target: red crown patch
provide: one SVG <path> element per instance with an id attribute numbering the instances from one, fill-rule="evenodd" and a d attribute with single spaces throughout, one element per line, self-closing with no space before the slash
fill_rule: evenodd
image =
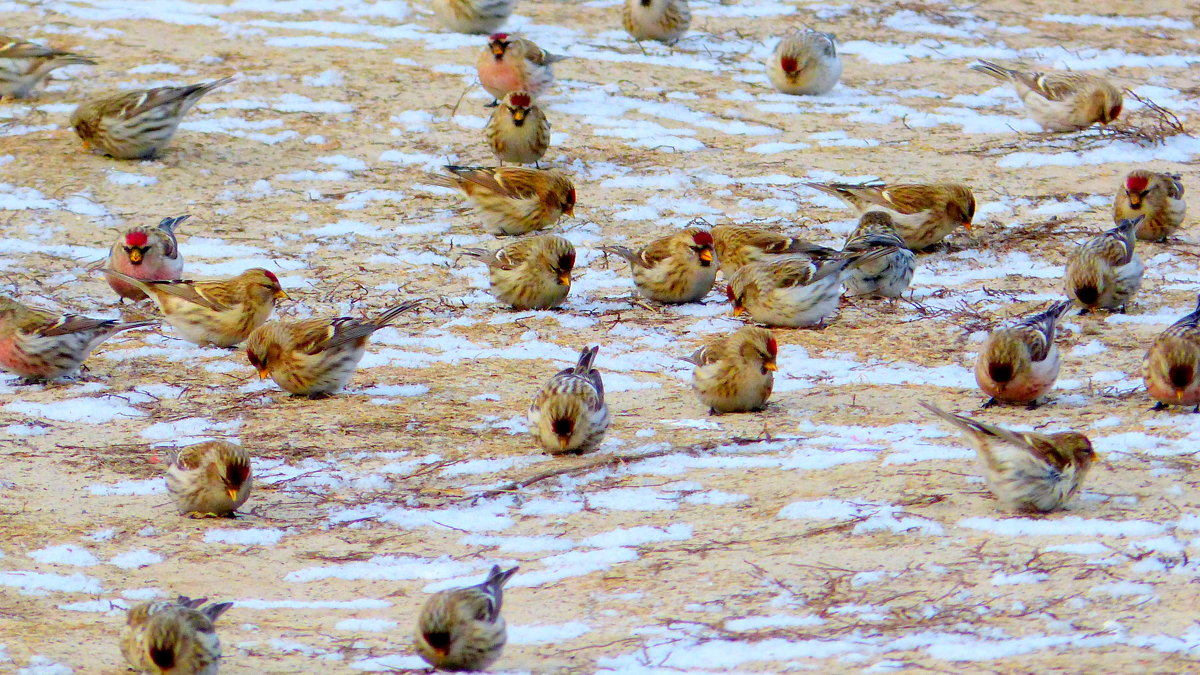
<path id="1" fill-rule="evenodd" d="M 127 232 L 125 239 L 125 245 L 132 247 L 143 247 L 147 245 L 148 239 L 147 235 L 144 231 L 138 230 Z"/>

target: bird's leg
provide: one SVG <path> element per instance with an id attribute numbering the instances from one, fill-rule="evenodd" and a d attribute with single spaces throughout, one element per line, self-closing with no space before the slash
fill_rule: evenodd
<path id="1" fill-rule="evenodd" d="M 1167 409 L 1168 405 L 1160 401 L 1158 401 L 1151 409 L 1151 411 L 1159 411 Z"/>
<path id="2" fill-rule="evenodd" d="M 998 405 L 999 403 L 996 398 L 992 397 L 985 402 L 981 405 L 981 409 L 986 409 Z"/>

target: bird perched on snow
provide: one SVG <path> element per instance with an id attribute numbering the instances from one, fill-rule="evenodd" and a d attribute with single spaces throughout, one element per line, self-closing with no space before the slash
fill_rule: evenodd
<path id="1" fill-rule="evenodd" d="M 555 81 L 551 65 L 568 57 L 548 53 L 529 39 L 503 33 L 490 35 L 488 44 L 481 51 L 476 62 L 479 80 L 484 89 L 498 101 L 510 92 L 523 91 L 538 99 L 547 93 Z"/>
<path id="2" fill-rule="evenodd" d="M 499 300 L 518 310 L 547 309 L 559 306 L 568 295 L 571 284 L 571 275 L 576 259 L 576 249 L 567 239 L 556 235 L 539 235 L 514 242 L 495 251 L 468 248 L 462 249 L 462 253 L 478 258 L 488 265 L 492 294 Z"/>
<path id="3" fill-rule="evenodd" d="M 52 380 L 77 374 L 84 359 L 99 345 L 117 332 L 139 327 L 154 325 L 156 321 L 123 322 L 107 319 L 94 319 L 71 314 L 59 314 L 29 307 L 9 297 L 0 295 L 0 368 L 20 376 L 28 383 Z"/>
<path id="4" fill-rule="evenodd" d="M 95 148 L 116 159 L 146 159 L 152 157 L 169 143 L 182 119 L 200 98 L 217 88 L 233 81 L 234 77 L 227 77 L 215 81 L 182 87 L 165 87 L 122 93 L 107 97 L 87 101 L 76 108 L 71 117 L 71 125 L 87 150 Z"/>
<path id="5" fill-rule="evenodd" d="M 907 248 L 914 251 L 925 249 L 941 241 L 959 226 L 970 228 L 977 206 L 972 191 L 967 186 L 956 183 L 928 184 L 869 185 L 804 183 L 809 187 L 836 197 L 862 214 L 868 211 L 879 210 L 887 212 L 893 219 L 896 231 L 903 239 Z"/>
<path id="6" fill-rule="evenodd" d="M 849 270 L 855 266 L 879 259 L 892 253 L 892 248 L 886 247 L 823 262 L 815 263 L 807 256 L 801 255 L 778 256 L 768 261 L 745 265 L 730 277 L 726 292 L 735 317 L 748 312 L 754 320 L 767 326 L 790 327 L 810 327 L 820 325 L 836 312 L 843 282 Z"/>
<path id="7" fill-rule="evenodd" d="M 597 447 L 603 438 L 609 423 L 608 409 L 605 402 L 602 376 L 593 366 L 599 347 L 583 348 L 576 366 L 559 371 L 536 395 L 528 412 L 531 433 L 542 448 L 551 454 L 584 453 Z"/>
<path id="8" fill-rule="evenodd" d="M 521 235 L 553 225 L 564 215 L 572 216 L 576 200 L 575 186 L 565 175 L 555 169 L 532 169 L 521 167 L 468 167 L 446 166 L 452 176 L 431 175 L 429 179 L 433 184 L 460 190 L 470 199 L 489 233 L 501 235 Z"/>
<path id="9" fill-rule="evenodd" d="M 683 303 L 699 301 L 710 292 L 715 282 L 717 263 L 714 257 L 714 241 L 710 232 L 697 228 L 686 228 L 674 234 L 654 240 L 637 251 L 621 246 L 601 246 L 601 250 L 621 257 L 630 262 L 633 279 L 640 294 L 650 300 L 666 303 Z"/>
<path id="10" fill-rule="evenodd" d="M 432 0 L 431 7 L 438 21 L 444 28 L 458 33 L 479 34 L 488 34 L 498 29 L 510 16 L 514 8 L 515 0 Z"/>
<path id="11" fill-rule="evenodd" d="M 1012 84 L 1028 113 L 1044 130 L 1054 132 L 1074 131 L 1088 127 L 1096 123 L 1109 124 L 1118 118 L 1122 110 L 1123 99 L 1121 91 L 1107 80 L 1095 75 L 1071 72 L 1025 72 L 1010 69 L 988 61 L 981 60 L 970 68 L 995 78 Z"/>
<path id="12" fill-rule="evenodd" d="M 275 274 L 262 268 L 252 268 L 233 278 L 217 280 L 203 280 L 144 281 L 110 269 L 104 270 L 105 274 L 131 284 L 144 292 L 157 304 L 166 322 L 171 325 L 182 339 L 203 346 L 208 345 L 230 348 L 245 340 L 253 330 L 265 322 L 273 310 L 277 300 L 289 299 Z"/>
<path id="13" fill-rule="evenodd" d="M 296 395 L 319 398 L 331 395 L 344 387 L 352 378 L 365 352 L 366 345 L 371 335 L 390 324 L 402 313 L 420 304 L 422 299 L 402 303 L 382 313 L 371 321 L 348 317 L 294 321 L 269 321 L 254 329 L 248 337 L 246 347 L 248 361 L 258 372 L 261 379 L 270 378 L 284 390 Z"/>
<path id="14" fill-rule="evenodd" d="M 687 0 L 625 0 L 622 13 L 622 22 L 625 29 L 636 41 L 652 40 L 667 43 L 672 43 L 680 39 L 688 30 L 691 20 L 691 11 Z"/>
<path id="15" fill-rule="evenodd" d="M 427 600 L 420 613 L 414 639 L 418 654 L 428 663 L 438 669 L 456 671 L 476 671 L 485 669 L 499 658 L 506 643 L 506 623 L 501 614 L 504 584 L 519 569 L 515 567 L 503 571 L 497 566 L 493 566 L 486 580 L 478 585 L 441 591 L 433 595 Z"/>
<path id="16" fill-rule="evenodd" d="M 62 67 L 74 65 L 97 65 L 92 58 L 40 45 L 9 36 L 0 35 L 0 99 L 9 98 L 19 99 L 29 97 L 35 87 L 55 70 Z"/>
<path id="17" fill-rule="evenodd" d="M 1053 304 L 1044 311 L 1023 319 L 1015 325 L 992 331 L 979 351 L 975 367 L 975 376 L 980 389 L 991 398 L 983 407 L 998 403 L 1027 404 L 1035 408 L 1038 399 L 1052 388 L 1060 371 L 1061 363 L 1058 350 L 1054 343 L 1057 321 L 1072 307 L 1073 301 L 1065 300 Z"/>
<path id="18" fill-rule="evenodd" d="M 175 601 L 152 601 L 139 604 L 128 611 L 126 625 L 120 640 L 121 652 L 132 668 L 139 672 L 157 675 L 218 675 L 221 647 L 214 623 L 234 603 L 226 602 L 203 606 L 208 598 L 192 599 L 180 595 Z"/>
<path id="19" fill-rule="evenodd" d="M 752 326 L 743 326 L 731 335 L 721 336 L 710 341 L 685 360 L 696 366 L 693 372 L 693 385 L 702 402 L 710 408 L 710 414 L 762 410 L 772 392 L 774 373 L 777 369 L 778 344 L 775 338 L 768 329 Z"/>
<path id="20" fill-rule="evenodd" d="M 836 39 L 833 34 L 811 30 L 796 30 L 780 40 L 767 61 L 767 74 L 774 87 L 782 93 L 796 95 L 817 95 L 827 93 L 836 85 L 842 72 L 842 63 L 837 51 Z"/>
<path id="21" fill-rule="evenodd" d="M 1083 314 L 1098 308 L 1123 311 L 1141 287 L 1144 270 L 1144 264 L 1134 250 L 1136 241 L 1135 232 L 1144 215 L 1134 219 L 1122 221 L 1118 226 L 1087 242 L 1072 252 L 1068 260 L 1065 276 L 1065 285 L 1068 296 L 1075 298 L 1084 306 Z"/>
<path id="22" fill-rule="evenodd" d="M 768 261 L 779 255 L 804 254 L 815 260 L 825 260 L 837 256 L 839 252 L 834 249 L 815 244 L 808 241 L 760 228 L 742 226 L 722 225 L 711 228 L 716 255 L 721 271 L 727 279 L 741 267 L 752 262 Z"/>
<path id="23" fill-rule="evenodd" d="M 1114 197 L 1114 223 L 1142 216 L 1146 218 L 1138 227 L 1136 235 L 1140 240 L 1163 241 L 1180 228 L 1186 214 L 1187 205 L 1184 199 L 1184 189 L 1179 175 L 1153 172 L 1139 168 L 1129 173 Z"/>
<path id="24" fill-rule="evenodd" d="M 495 108 L 484 130 L 486 139 L 499 163 L 508 162 L 522 164 L 537 164 L 547 151 L 550 139 L 550 124 L 541 109 L 526 91 L 506 93 L 500 105 Z"/>
<path id="25" fill-rule="evenodd" d="M 157 227 L 138 226 L 128 230 L 113 244 L 106 262 L 106 267 L 135 278 L 150 281 L 179 279 L 185 263 L 179 249 L 174 229 L 191 216 L 183 216 L 163 218 Z M 140 289 L 115 277 L 107 276 L 107 280 L 110 286 L 123 300 L 128 299 L 136 302 L 146 299 L 147 295 Z"/>
<path id="26" fill-rule="evenodd" d="M 1018 511 L 1047 512 L 1063 508 L 1079 488 L 1096 457 L 1089 439 L 1082 434 L 1072 431 L 1049 434 L 1015 432 L 963 416 L 949 413 L 922 401 L 922 406 L 964 433 L 976 450 L 984 470 L 984 476 L 992 492 L 1006 509 Z"/>
<path id="27" fill-rule="evenodd" d="M 181 448 L 171 457 L 166 476 L 168 490 L 180 514 L 196 517 L 229 517 L 248 500 L 253 484 L 250 456 L 242 446 L 226 441 L 208 441 Z"/>
<path id="28" fill-rule="evenodd" d="M 1161 410 L 1173 405 L 1196 406 L 1193 412 L 1200 412 L 1200 300 L 1197 309 L 1176 322 L 1157 337 L 1143 361 L 1143 377 L 1147 391 L 1156 402 L 1153 410 Z"/>
<path id="29" fill-rule="evenodd" d="M 895 299 L 901 297 L 911 282 L 916 266 L 916 255 L 906 247 L 903 240 L 896 231 L 895 222 L 888 213 L 881 211 L 868 211 L 861 216 L 858 226 L 848 237 L 842 249 L 843 254 L 867 252 L 882 247 L 890 247 L 893 251 L 885 256 L 853 266 L 843 281 L 848 295 L 853 296 L 871 295 Z"/>

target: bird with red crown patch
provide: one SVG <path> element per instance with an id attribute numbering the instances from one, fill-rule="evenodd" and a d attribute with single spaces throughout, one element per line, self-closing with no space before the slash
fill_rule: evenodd
<path id="1" fill-rule="evenodd" d="M 1184 197 L 1184 189 L 1179 175 L 1153 172 L 1145 169 L 1138 169 L 1129 173 L 1115 195 L 1113 216 L 1116 223 L 1144 215 L 1144 219 L 1138 227 L 1136 235 L 1139 240 L 1161 241 L 1175 233 L 1180 227 L 1186 215 L 1187 207 Z"/>
<path id="2" fill-rule="evenodd" d="M 622 257 L 631 263 L 632 276 L 639 293 L 648 299 L 659 302 L 675 304 L 700 301 L 709 293 L 714 285 L 719 263 L 715 258 L 714 239 L 710 232 L 697 228 L 686 228 L 672 235 L 655 240 L 636 251 L 623 246 L 602 246 L 601 250 Z"/>
<path id="3" fill-rule="evenodd" d="M 138 226 L 128 230 L 113 244 L 106 262 L 106 267 L 134 278 L 149 281 L 172 280 L 180 278 L 183 270 L 184 260 L 180 252 L 175 233 L 176 227 L 191 216 L 185 215 L 163 218 L 156 227 Z M 108 284 L 123 300 L 128 299 L 136 302 L 148 298 L 142 290 L 131 284 L 114 277 L 107 277 Z"/>
<path id="4" fill-rule="evenodd" d="M 506 162 L 537 165 L 548 149 L 550 138 L 550 124 L 543 112 L 528 92 L 520 91 L 506 94 L 501 104 L 495 108 L 484 130 L 487 141 L 497 159 L 502 164 Z"/>
<path id="5" fill-rule="evenodd" d="M 525 91 L 537 99 L 547 93 L 555 81 L 551 65 L 567 57 L 548 53 L 528 39 L 504 33 L 490 35 L 488 44 L 483 47 L 476 62 L 480 83 L 498 102 L 511 92 Z"/>
<path id="6" fill-rule="evenodd" d="M 836 39 L 833 34 L 809 30 L 797 30 L 781 39 L 767 61 L 767 72 L 772 85 L 782 93 L 796 95 L 817 95 L 827 93 L 836 85 L 842 72 L 842 63 L 838 54 Z"/>

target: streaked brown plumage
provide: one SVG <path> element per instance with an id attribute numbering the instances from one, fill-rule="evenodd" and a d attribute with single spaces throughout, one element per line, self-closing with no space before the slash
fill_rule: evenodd
<path id="1" fill-rule="evenodd" d="M 1074 431 L 1046 434 L 1027 432 L 1015 432 L 963 416 L 949 413 L 922 401 L 922 406 L 949 423 L 966 436 L 976 450 L 983 466 L 985 478 L 992 492 L 1005 508 L 1017 511 L 1048 512 L 1063 508 L 1080 487 L 1096 456 L 1088 437 Z"/>
<path id="2" fill-rule="evenodd" d="M 171 457 L 166 476 L 168 490 L 180 514 L 196 517 L 229 517 L 248 500 L 253 482 L 250 455 L 241 445 L 219 440 L 194 444 L 180 449 Z"/>
<path id="3" fill-rule="evenodd" d="M 1198 300 L 1197 309 L 1176 322 L 1157 337 L 1143 361 L 1143 377 L 1147 391 L 1156 402 L 1154 410 L 1164 409 L 1171 405 L 1195 406 L 1194 412 L 1200 412 L 1200 300 Z"/>
<path id="4" fill-rule="evenodd" d="M 134 671 L 156 675 L 218 675 L 221 647 L 214 623 L 233 603 L 216 603 L 203 606 L 208 598 L 192 599 L 180 595 L 175 601 L 153 601 L 139 604 L 128 611 L 126 625 L 120 639 L 121 652 Z"/>
<path id="5" fill-rule="evenodd" d="M 1057 378 L 1061 365 L 1058 349 L 1054 343 L 1057 321 L 1074 305 L 1070 299 L 1053 304 L 1042 312 L 1025 318 L 1012 326 L 997 329 L 991 332 L 981 348 L 976 360 L 975 375 L 980 389 L 991 398 L 984 406 L 1000 403 L 1036 405 L 1038 399 L 1052 388 Z"/>
<path id="6" fill-rule="evenodd" d="M 1096 123 L 1109 124 L 1121 115 L 1123 98 L 1120 90 L 1104 78 L 1091 74 L 1071 72 L 1026 72 L 1010 69 L 988 61 L 981 61 L 970 68 L 995 78 L 1012 84 L 1030 116 L 1046 131 L 1062 132 L 1083 129 Z"/>
<path id="7" fill-rule="evenodd" d="M 817 95 L 826 93 L 836 85 L 842 72 L 842 64 L 837 51 L 836 37 L 832 34 L 810 30 L 795 30 L 780 40 L 767 61 L 767 74 L 774 87 L 782 93 L 796 95 Z"/>
<path id="8" fill-rule="evenodd" d="M 10 36 L 0 35 L 0 99 L 9 98 L 19 99 L 29 97 L 36 86 L 58 68 L 73 65 L 97 65 L 92 58 L 40 45 Z"/>
<path id="9" fill-rule="evenodd" d="M 714 241 L 710 232 L 697 228 L 686 228 L 674 234 L 654 240 L 637 251 L 621 246 L 601 246 L 601 250 L 621 257 L 630 262 L 633 279 L 640 294 L 650 300 L 666 303 L 683 303 L 700 301 L 709 293 L 714 285 L 718 261 L 714 259 Z"/>
<path id="10" fill-rule="evenodd" d="M 970 228 L 977 206 L 972 191 L 967 186 L 956 183 L 924 184 L 868 185 L 804 183 L 809 187 L 836 197 L 857 210 L 860 214 L 874 210 L 886 211 L 893 219 L 896 231 L 904 240 L 906 247 L 914 251 L 925 249 L 941 241 L 959 226 Z"/>
<path id="11" fill-rule="evenodd" d="M 449 30 L 460 33 L 475 34 L 488 34 L 498 29 L 511 16 L 516 0 L 431 0 L 431 7 L 440 24 Z"/>
<path id="12" fill-rule="evenodd" d="M 494 234 L 519 235 L 546 228 L 558 222 L 563 215 L 571 216 L 576 203 L 575 187 L 567 177 L 556 169 L 533 169 L 521 167 L 470 167 L 446 166 L 451 176 L 431 175 L 429 180 L 435 184 L 460 190 L 469 198 L 483 221 L 487 231 Z"/>
<path id="13" fill-rule="evenodd" d="M 672 43 L 678 40 L 686 34 L 691 22 L 691 11 L 687 0 L 625 0 L 622 12 L 622 24 L 626 31 L 637 41 L 650 40 Z"/>
<path id="14" fill-rule="evenodd" d="M 537 164 L 545 154 L 549 146 L 551 129 L 550 124 L 541 109 L 527 92 L 509 92 L 494 110 L 484 130 L 488 143 L 499 163 Z"/>
<path id="15" fill-rule="evenodd" d="M 488 266 L 492 294 L 499 300 L 518 310 L 547 309 L 559 306 L 568 295 L 571 284 L 571 274 L 576 258 L 575 248 L 567 239 L 556 235 L 539 235 L 514 242 L 495 251 L 483 249 L 461 249 L 464 254 L 479 258 Z"/>
<path id="16" fill-rule="evenodd" d="M 230 348 L 245 340 L 253 330 L 264 323 L 270 315 L 277 300 L 288 299 L 275 274 L 262 268 L 252 268 L 233 278 L 216 280 L 142 281 L 107 268 L 104 272 L 139 288 L 157 304 L 166 322 L 172 326 L 180 338 L 196 344 Z"/>
<path id="17" fill-rule="evenodd" d="M 550 454 L 582 453 L 595 449 L 603 439 L 609 423 L 609 415 L 605 400 L 601 374 L 593 366 L 599 346 L 583 348 L 576 366 L 559 371 L 535 396 L 528 413 L 531 434 L 539 445 Z"/>
<path id="18" fill-rule="evenodd" d="M 773 391 L 773 374 L 777 367 L 778 344 L 770 330 L 754 326 L 743 326 L 732 334 L 714 338 L 685 360 L 694 364 L 693 385 L 702 402 L 709 407 L 712 414 L 761 410 Z"/>
<path id="19" fill-rule="evenodd" d="M 1069 257 L 1064 278 L 1067 295 L 1078 300 L 1084 307 L 1084 312 L 1099 308 L 1124 312 L 1128 304 L 1140 289 L 1145 266 L 1135 251 L 1136 229 L 1144 216 L 1140 216 L 1135 219 L 1126 221 L 1085 243 L 1073 251 Z"/>
<path id="20" fill-rule="evenodd" d="M 138 226 L 125 231 L 112 246 L 105 267 L 142 280 L 173 280 L 181 277 L 185 260 L 180 253 L 174 229 L 191 216 L 183 215 L 178 217 L 164 217 L 156 227 Z M 148 298 L 142 290 L 113 276 L 106 276 L 109 285 L 123 300 L 128 299 L 136 302 Z"/>
<path id="21" fill-rule="evenodd" d="M 422 607 L 414 637 L 414 643 L 419 656 L 437 669 L 455 671 L 473 671 L 485 669 L 499 658 L 506 643 L 506 623 L 501 613 L 503 602 L 503 586 L 519 568 L 515 567 L 503 571 L 497 566 L 493 566 L 486 580 L 478 585 L 441 591 L 431 596 Z"/>
<path id="22" fill-rule="evenodd" d="M 169 143 L 183 117 L 202 97 L 217 88 L 233 81 L 234 77 L 227 77 L 215 81 L 182 87 L 166 87 L 121 93 L 106 97 L 89 100 L 77 107 L 71 118 L 71 125 L 87 149 L 96 148 L 115 159 L 144 159 L 152 157 Z"/>
<path id="23" fill-rule="evenodd" d="M 1113 219 L 1115 223 L 1141 216 L 1145 218 L 1136 230 L 1137 238 L 1142 240 L 1161 241 L 1175 233 L 1181 225 L 1186 215 L 1187 205 L 1184 199 L 1184 188 L 1177 174 L 1158 173 L 1138 168 L 1128 174 L 1115 194 Z"/>
<path id="24" fill-rule="evenodd" d="M 815 260 L 824 260 L 834 257 L 838 254 L 837 250 L 815 244 L 808 241 L 765 229 L 743 226 L 722 225 L 711 228 L 716 255 L 720 265 L 720 270 L 728 280 L 740 267 L 753 262 L 766 261 L 777 255 L 804 254 Z"/>

